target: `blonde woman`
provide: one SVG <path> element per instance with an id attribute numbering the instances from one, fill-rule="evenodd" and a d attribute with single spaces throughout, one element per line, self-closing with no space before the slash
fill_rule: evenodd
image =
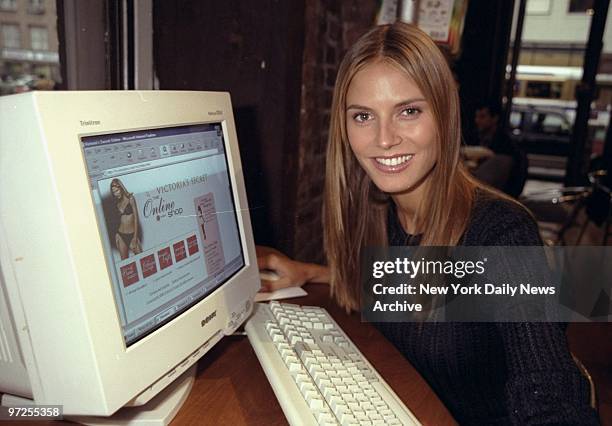
<path id="1" fill-rule="evenodd" d="M 429 37 L 417 28 L 403 23 L 376 27 L 360 38 L 346 55 L 339 69 L 333 98 L 327 156 L 324 219 L 324 241 L 328 267 L 295 262 L 278 252 L 259 248 L 259 268 L 276 270 L 279 281 L 265 283 L 268 289 L 312 281 L 329 282 L 332 296 L 347 310 L 358 310 L 360 302 L 360 254 L 368 246 L 436 245 L 441 246 L 469 245 L 482 246 L 541 245 L 535 221 L 521 205 L 479 183 L 468 174 L 460 162 L 461 136 L 458 95 L 454 79 L 443 55 Z M 562 327 L 547 323 L 406 323 L 377 323 L 382 333 L 410 360 L 461 424 L 597 424 L 596 413 L 588 406 L 588 385 L 572 362 Z"/>
<path id="2" fill-rule="evenodd" d="M 138 230 L 139 226 L 136 202 L 132 194 L 128 192 L 123 184 L 119 179 L 116 178 L 111 181 L 110 188 L 111 193 L 115 202 L 116 212 L 119 217 L 119 225 L 115 234 L 115 239 L 116 247 L 120 254 L 122 260 L 128 258 L 130 250 L 136 255 L 142 252 L 141 244 L 138 235 Z"/>

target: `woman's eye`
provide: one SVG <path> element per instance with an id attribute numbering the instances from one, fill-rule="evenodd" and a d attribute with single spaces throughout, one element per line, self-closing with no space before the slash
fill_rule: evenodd
<path id="1" fill-rule="evenodd" d="M 360 112 L 353 115 L 353 119 L 358 122 L 361 123 L 365 122 L 371 119 L 371 114 L 366 112 Z"/>
<path id="2" fill-rule="evenodd" d="M 401 115 L 407 117 L 411 117 L 409 118 L 415 117 L 419 115 L 421 111 L 419 108 L 411 107 L 407 107 L 409 108 L 405 108 L 401 111 Z"/>

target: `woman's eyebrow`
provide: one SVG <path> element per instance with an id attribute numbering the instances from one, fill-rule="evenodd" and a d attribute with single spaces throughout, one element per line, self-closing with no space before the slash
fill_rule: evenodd
<path id="1" fill-rule="evenodd" d="M 426 99 L 424 98 L 412 98 L 404 101 L 400 102 L 395 105 L 395 107 L 399 107 L 407 105 L 412 103 L 419 102 L 426 102 Z"/>
<path id="2" fill-rule="evenodd" d="M 418 98 L 410 98 L 406 100 L 400 102 L 394 105 L 395 108 L 407 105 L 412 103 L 419 102 L 426 102 L 425 98 L 420 97 Z M 369 110 L 370 108 L 369 107 L 357 104 L 352 104 L 348 106 L 347 105 L 346 110 L 356 109 L 365 110 Z"/>
<path id="3" fill-rule="evenodd" d="M 355 109 L 366 109 L 364 110 L 370 109 L 369 107 L 356 104 L 352 104 L 348 106 L 347 105 L 346 110 Z"/>

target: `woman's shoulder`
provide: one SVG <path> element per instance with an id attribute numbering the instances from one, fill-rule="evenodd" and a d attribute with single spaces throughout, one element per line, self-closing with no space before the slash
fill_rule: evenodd
<path id="1" fill-rule="evenodd" d="M 541 245 L 542 241 L 539 234 L 537 223 L 528 209 L 518 202 L 488 190 L 484 189 L 477 189 L 472 210 L 470 221 L 462 240 L 462 245 Z"/>

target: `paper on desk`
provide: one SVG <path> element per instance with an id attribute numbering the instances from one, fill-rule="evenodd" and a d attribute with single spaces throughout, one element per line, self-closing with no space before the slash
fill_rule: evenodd
<path id="1" fill-rule="evenodd" d="M 273 291 L 274 292 L 257 293 L 255 297 L 255 302 L 261 302 L 273 300 L 287 299 L 288 298 L 302 297 L 307 295 L 307 292 L 300 287 L 289 287 Z"/>

